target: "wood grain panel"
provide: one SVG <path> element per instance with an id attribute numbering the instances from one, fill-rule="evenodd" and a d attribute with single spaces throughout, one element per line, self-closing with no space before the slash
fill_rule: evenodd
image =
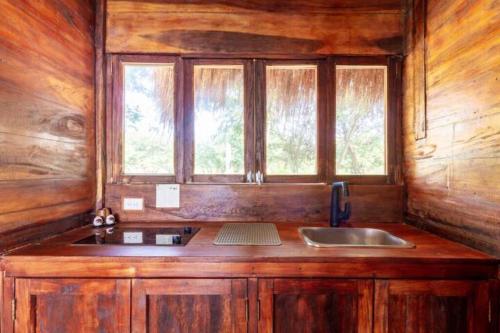
<path id="1" fill-rule="evenodd" d="M 85 178 L 88 174 L 88 170 L 93 169 L 90 163 L 86 144 L 85 142 L 73 143 L 68 143 L 23 136 L 17 135 L 9 135 L 0 133 L 0 181 L 9 181 L 33 179 L 56 178 Z"/>
<path id="2" fill-rule="evenodd" d="M 0 201 L 0 233 L 28 226 L 30 224 L 40 222 L 47 222 L 87 211 L 94 200 L 93 196 L 92 186 L 86 179 L 76 180 L 45 180 L 10 182 L 3 182 L 0 187 L 0 197 L 5 198 L 11 198 L 11 200 L 4 200 Z"/>
<path id="3" fill-rule="evenodd" d="M 0 27 L 0 197 L 5 198 L 0 205 L 0 233 L 23 229 L 22 234 L 33 234 L 24 229 L 32 224 L 38 225 L 89 210 L 93 207 L 95 184 L 94 91 L 94 59 L 93 40 L 94 10 L 92 1 L 58 0 L 31 1 L 25 0 L 6 0 L 0 2 L 2 20 Z"/>
<path id="4" fill-rule="evenodd" d="M 94 279 L 90 280 L 72 279 L 17 279 L 16 284 L 16 311 L 15 332 L 118 332 L 130 332 L 130 280 L 104 280 Z"/>
<path id="5" fill-rule="evenodd" d="M 106 188 L 106 204 L 116 212 L 122 221 L 160 221 L 164 220 L 175 221 L 189 220 L 210 221 L 312 221 L 327 221 L 329 217 L 330 195 L 331 191 L 330 186 L 319 184 L 267 184 L 262 186 L 245 184 L 223 185 L 211 185 L 197 184 L 181 185 L 180 209 L 156 209 L 155 184 L 135 185 L 118 185 L 108 184 Z M 398 185 L 372 186 L 352 185 L 350 199 L 353 209 L 352 219 L 360 221 L 398 222 L 402 217 L 402 187 Z M 122 207 L 123 197 L 144 197 L 144 212 L 124 211 Z"/>
<path id="6" fill-rule="evenodd" d="M 231 332 L 231 327 L 230 312 L 231 314 L 230 302 L 231 298 L 227 296 L 213 295 L 203 295 L 161 296 L 151 295 L 148 300 L 149 316 L 152 316 L 148 321 L 148 332 L 156 333 L 161 332 L 167 333 L 180 332 L 204 332 L 208 333 L 213 332 Z"/>
<path id="7" fill-rule="evenodd" d="M 396 333 L 404 332 L 408 333 L 429 332 L 468 333 L 488 333 L 488 282 L 460 281 L 382 281 L 376 281 L 375 303 L 376 315 L 374 333 Z"/>
<path id="8" fill-rule="evenodd" d="M 4 60 L 0 64 L 1 70 L 2 85 L 13 87 L 21 91 L 29 92 L 34 96 L 66 106 L 70 105 L 79 110 L 90 112 L 93 101 L 93 76 L 91 70 L 93 66 L 93 53 L 91 39 L 87 40 L 88 45 L 84 52 L 78 52 L 79 41 L 83 38 L 77 35 L 73 36 L 75 48 L 67 48 L 68 43 L 73 44 L 72 39 L 63 39 L 57 26 L 49 27 L 50 23 L 41 22 L 31 16 L 26 8 L 18 8 L 14 5 L 10 5 L 8 1 L 2 1 L 2 10 L 8 20 L 1 25 L 6 31 L 0 30 L 3 41 L 0 51 Z M 64 59 L 59 59 L 52 53 L 59 52 Z M 92 31 L 88 30 L 86 35 L 91 36 Z M 64 31 L 64 25 L 58 28 Z M 26 24 L 19 28 L 18 24 Z M 17 32 L 17 36 L 11 34 Z M 37 34 L 32 33 L 37 30 Z"/>
<path id="9" fill-rule="evenodd" d="M 494 279 L 491 283 L 490 281 L 491 290 L 492 306 L 492 327 L 491 332 L 496 333 L 500 333 L 500 270 L 498 273 L 499 275 L 495 281 Z"/>
<path id="10" fill-rule="evenodd" d="M 6 277 L 3 271 L 3 280 L 2 300 L 1 302 L 3 307 L 1 310 L 2 316 L 0 322 L 0 332 L 13 332 L 14 330 L 12 318 L 12 310 L 13 310 L 11 306 L 7 306 L 5 305 L 10 304 L 15 297 L 14 292 L 15 282 L 15 278 Z"/>
<path id="11" fill-rule="evenodd" d="M 262 305 L 262 312 L 266 312 L 261 324 L 261 328 L 267 328 L 266 332 L 336 332 L 370 332 L 372 324 L 373 281 L 353 280 L 305 279 L 301 280 L 284 279 L 267 280 L 259 280 L 259 298 Z"/>
<path id="12" fill-rule="evenodd" d="M 35 98 L 29 93 L 16 90 L 11 87 L 5 86 L 0 91 L 0 108 L 4 110 L 15 110 L 17 116 L 12 118 L 12 114 L 5 112 L 0 112 L 0 133 L 14 134 L 59 141 L 80 143 L 85 139 L 88 123 L 88 117 L 75 109 L 39 98 Z"/>
<path id="13" fill-rule="evenodd" d="M 412 84 L 410 88 L 412 92 L 414 112 L 414 123 L 415 139 L 418 140 L 426 137 L 427 124 L 426 115 L 426 49 L 426 12 L 427 14 L 426 0 L 410 0 L 406 2 L 407 4 L 407 16 L 408 22 L 406 34 L 406 52 L 412 54 L 408 69 L 411 70 Z"/>
<path id="14" fill-rule="evenodd" d="M 325 54 L 396 54 L 402 52 L 402 28 L 400 22 L 401 8 L 397 1 L 360 1 L 356 2 L 319 0 L 313 1 L 294 0 L 254 1 L 138 1 L 109 0 L 107 7 L 107 26 L 106 47 L 107 52 L 171 53 L 212 53 L 235 54 Z M 372 29 L 375 24 L 378 28 Z"/>
<path id="15" fill-rule="evenodd" d="M 280 11 L 291 12 L 301 11 L 321 13 L 333 10 L 378 11 L 394 11 L 398 12 L 401 8 L 401 4 L 399 0 L 359 0 L 355 1 L 349 0 L 263 0 L 192 0 L 188 1 L 180 0 L 137 0 L 133 1 L 121 0 L 112 0 L 110 4 L 114 11 L 123 12 L 128 12 L 136 10 L 141 11 L 147 10 L 156 11 L 168 10 L 174 11 L 179 9 L 179 4 L 185 5 L 181 8 L 188 11 L 223 12 L 261 11 L 270 12 Z"/>
<path id="16" fill-rule="evenodd" d="M 94 36 L 95 56 L 95 92 L 96 146 L 96 209 L 103 208 L 104 190 L 104 186 L 106 174 L 106 92 L 106 88 L 107 80 L 106 71 L 105 44 L 104 40 L 105 36 L 105 22 L 106 0 L 96 0 L 95 3 L 95 32 Z"/>
<path id="17" fill-rule="evenodd" d="M 498 78 L 500 71 L 500 14 L 500 4 L 495 0 L 463 1 L 445 1 L 427 0 L 426 22 L 408 22 L 407 31 L 412 31 L 412 23 L 428 26 L 425 40 L 417 41 L 426 45 L 426 88 L 415 85 L 416 78 L 413 68 L 418 52 L 410 48 L 405 62 L 404 89 L 404 147 L 409 219 L 412 223 L 496 255 L 500 255 L 500 159 L 500 94 L 500 84 Z M 425 94 L 427 98 L 427 137 L 416 142 L 413 124 L 415 105 L 415 95 Z M 460 30 L 460 38 L 455 34 Z"/>
<path id="18" fill-rule="evenodd" d="M 0 234 L 0 254 L 12 247 L 39 241 L 45 238 L 57 235 L 69 230 L 86 225 L 90 223 L 90 216 L 87 214 L 79 214 L 77 215 L 63 218 L 59 220 L 41 224 L 33 225 L 29 222 L 28 227 L 19 227 L 15 230 L 11 230 L 7 233 Z M 68 207 L 72 207 L 74 212 L 80 209 L 74 204 L 69 204 Z M 54 213 L 56 215 L 60 214 L 60 210 Z M 70 211 L 66 211 L 63 215 L 67 215 Z M 78 200 L 77 204 L 82 204 Z M 32 214 L 33 211 L 27 211 Z M 53 218 L 52 215 L 49 219 Z"/>
<path id="19" fill-rule="evenodd" d="M 179 333 L 198 332 L 202 333 L 219 332 L 246 332 L 248 318 L 246 313 L 247 283 L 244 279 L 171 279 L 167 280 L 133 280 L 132 323 L 132 332 L 150 332 Z"/>

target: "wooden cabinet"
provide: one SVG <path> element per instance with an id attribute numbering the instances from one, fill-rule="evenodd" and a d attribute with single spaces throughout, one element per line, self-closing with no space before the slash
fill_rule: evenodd
<path id="1" fill-rule="evenodd" d="M 14 330 L 17 333 L 38 332 L 42 333 L 65 332 L 79 333 L 96 332 L 116 332 L 125 333 L 130 331 L 130 280 L 98 279 L 22 279 L 15 280 L 15 296 L 16 300 Z"/>
<path id="2" fill-rule="evenodd" d="M 267 278 L 263 279 L 227 278 L 180 279 L 176 278 L 149 279 L 47 279 L 7 278 L 4 284 L 4 304 L 8 304 L 13 295 L 16 299 L 14 330 L 11 325 L 10 314 L 6 313 L 2 324 L 5 332 L 119 332 L 182 333 L 186 332 L 209 333 L 219 332 L 284 333 L 296 332 L 305 333 L 341 332 L 376 333 L 486 333 L 495 320 L 496 307 L 494 301 L 490 311 L 490 293 L 496 293 L 495 285 L 485 281 L 441 280 L 393 280 L 309 278 Z"/>
<path id="3" fill-rule="evenodd" d="M 199 333 L 228 332 L 246 332 L 248 320 L 247 285 L 247 279 L 139 279 L 133 281 L 132 296 L 132 332 L 138 333 L 142 332 L 183 333 L 194 332 Z"/>
<path id="4" fill-rule="evenodd" d="M 345 333 L 353 332 L 364 333 L 371 332 L 372 323 L 373 281 L 369 280 L 304 279 L 303 279 L 264 279 L 259 281 L 258 296 L 260 307 L 259 332 L 266 333 L 270 332 L 281 333 L 299 332 L 304 333 L 340 332 Z"/>
<path id="5" fill-rule="evenodd" d="M 375 333 L 417 333 L 422 332 L 431 333 L 435 332 L 446 333 L 488 333 L 489 317 L 489 289 L 487 281 L 434 281 L 388 280 L 386 281 L 376 281 L 375 302 Z"/>

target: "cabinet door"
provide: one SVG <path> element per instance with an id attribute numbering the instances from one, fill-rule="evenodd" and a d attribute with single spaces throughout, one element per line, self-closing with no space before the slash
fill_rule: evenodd
<path id="1" fill-rule="evenodd" d="M 247 283 L 245 279 L 138 279 L 133 281 L 132 292 L 132 332 L 141 333 L 145 332 L 154 333 L 158 332 L 167 333 L 181 333 L 246 332 L 248 316 L 247 295 Z"/>
<path id="2" fill-rule="evenodd" d="M 38 332 L 42 333 L 67 332 L 77 333 L 98 332 L 130 332 L 130 280 L 94 279 L 90 280 L 82 279 L 16 279 L 15 286 L 16 308 L 15 333 Z"/>
<path id="3" fill-rule="evenodd" d="M 347 333 L 353 332 L 366 333 L 371 332 L 372 318 L 373 282 L 369 280 L 302 279 L 265 279 L 259 280 L 258 297 L 260 306 L 259 317 L 259 332 L 289 333 L 291 332 L 310 333 L 334 332 Z"/>
<path id="4" fill-rule="evenodd" d="M 444 333 L 484 333 L 488 331 L 488 315 L 489 309 L 488 282 L 474 281 L 415 281 L 389 280 L 376 282 L 375 301 L 375 333 L 418 333 L 422 332 L 431 333 L 435 332 Z"/>

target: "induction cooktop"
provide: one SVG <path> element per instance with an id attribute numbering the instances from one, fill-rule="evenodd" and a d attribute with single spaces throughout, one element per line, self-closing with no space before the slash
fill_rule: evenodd
<path id="1" fill-rule="evenodd" d="M 190 227 L 153 228 L 126 228 L 112 227 L 104 229 L 96 229 L 93 235 L 81 239 L 73 243 L 75 245 L 140 245 L 163 246 L 185 246 L 200 229 L 201 228 Z"/>

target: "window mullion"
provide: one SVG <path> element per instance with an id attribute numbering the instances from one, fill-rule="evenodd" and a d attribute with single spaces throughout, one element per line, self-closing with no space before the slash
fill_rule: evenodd
<path id="1" fill-rule="evenodd" d="M 261 173 L 265 173 L 265 118 L 266 101 L 265 98 L 266 85 L 265 68 L 265 60 L 256 60 L 255 63 L 255 125 L 255 168 L 254 172 L 260 171 Z"/>
<path id="2" fill-rule="evenodd" d="M 255 114 L 256 110 L 255 91 L 256 86 L 255 69 L 255 65 L 253 60 L 247 60 L 244 64 L 244 95 L 245 99 L 244 116 L 244 150 L 245 180 L 248 173 L 254 173 L 256 169 L 256 150 L 255 133 L 256 135 L 255 126 Z"/>
<path id="3" fill-rule="evenodd" d="M 336 172 L 336 144 L 336 73 L 335 69 L 336 59 L 330 56 L 327 60 L 328 89 L 327 96 L 327 133 L 326 137 L 327 145 L 326 143 L 327 151 L 327 183 L 333 182 Z"/>
<path id="4" fill-rule="evenodd" d="M 328 65 L 326 61 L 320 61 L 318 64 L 318 77 L 317 100 L 317 169 L 319 181 L 326 181 L 328 152 L 327 134 L 328 122 L 328 86 L 329 84 Z"/>
<path id="5" fill-rule="evenodd" d="M 175 165 L 176 183 L 185 183 L 184 156 L 185 147 L 184 132 L 184 111 L 185 107 L 184 102 L 184 62 L 182 58 L 178 57 L 175 60 L 175 68 L 176 66 L 175 75 L 175 116 L 175 152 L 174 150 L 175 158 Z"/>
<path id="6" fill-rule="evenodd" d="M 193 60 L 184 60 L 183 69 L 184 96 L 183 105 L 183 159 L 184 181 L 185 182 L 189 183 L 193 181 L 194 159 L 194 112 L 193 108 L 194 104 L 193 75 Z"/>

